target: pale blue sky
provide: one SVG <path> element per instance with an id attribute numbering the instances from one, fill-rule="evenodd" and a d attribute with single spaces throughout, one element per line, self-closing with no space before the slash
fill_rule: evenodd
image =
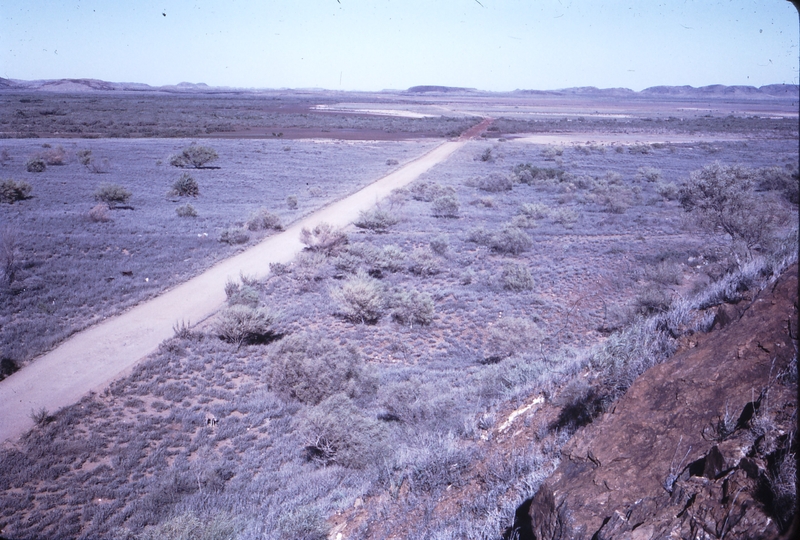
<path id="1" fill-rule="evenodd" d="M 681 85 L 798 83 L 798 19 L 796 10 L 787 0 L 479 0 L 335 0 L 0 0 L 0 77 L 21 79 L 87 78 L 164 85 L 187 81 L 219 86 L 271 88 L 321 88 L 351 90 L 401 89 L 424 84 L 472 87 L 488 90 L 551 89 L 576 86 L 625 87 L 637 90 L 656 85 Z"/>

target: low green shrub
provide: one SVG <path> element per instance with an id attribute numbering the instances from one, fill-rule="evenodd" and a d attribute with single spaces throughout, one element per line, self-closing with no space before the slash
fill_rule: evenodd
<path id="1" fill-rule="evenodd" d="M 123 187 L 115 184 L 103 184 L 97 188 L 94 194 L 95 200 L 105 203 L 111 208 L 127 203 L 131 199 L 132 193 Z"/>
<path id="2" fill-rule="evenodd" d="M 291 335 L 281 340 L 277 347 L 270 353 L 269 360 L 268 382 L 270 390 L 288 399 L 293 399 L 305 404 L 316 405 L 334 394 L 343 394 L 355 398 L 373 393 L 376 389 L 376 384 L 367 371 L 361 356 L 355 347 L 342 346 L 332 340 L 313 333 L 305 332 Z"/>
<path id="3" fill-rule="evenodd" d="M 16 181 L 9 179 L 3 181 L 0 184 L 0 202 L 11 204 L 15 202 L 31 198 L 32 186 L 24 181 Z"/>
<path id="4" fill-rule="evenodd" d="M 218 155 L 214 149 L 204 146 L 193 144 L 183 149 L 179 154 L 170 157 L 170 165 L 181 168 L 193 167 L 198 169 L 206 167 L 207 164 L 219 158 Z"/>
<path id="5" fill-rule="evenodd" d="M 459 215 L 460 203 L 455 195 L 447 195 L 436 198 L 433 202 L 432 209 L 434 217 L 456 218 Z"/>
<path id="6" fill-rule="evenodd" d="M 445 187 L 437 183 L 429 183 L 425 181 L 415 181 L 408 189 L 412 199 L 427 202 L 431 202 L 438 198 L 450 195 L 455 195 L 455 190 L 449 186 Z"/>
<path id="7" fill-rule="evenodd" d="M 198 214 L 195 208 L 191 204 L 187 203 L 187 204 L 180 206 L 176 208 L 176 214 L 180 217 L 197 217 Z"/>
<path id="8" fill-rule="evenodd" d="M 409 261 L 408 270 L 412 273 L 421 276 L 429 276 L 437 274 L 440 272 L 439 260 L 429 247 L 420 247 L 413 250 L 409 257 Z"/>
<path id="9" fill-rule="evenodd" d="M 220 234 L 219 241 L 231 245 L 243 244 L 250 240 L 249 234 L 245 230 L 238 228 L 229 228 L 223 230 Z"/>
<path id="10" fill-rule="evenodd" d="M 440 256 L 445 256 L 449 248 L 449 238 L 445 235 L 438 235 L 429 242 L 430 249 L 435 253 Z"/>
<path id="11" fill-rule="evenodd" d="M 300 239 L 309 251 L 318 251 L 330 255 L 336 252 L 348 243 L 348 237 L 343 231 L 333 228 L 329 223 L 321 222 L 312 229 L 302 228 Z"/>
<path id="12" fill-rule="evenodd" d="M 534 166 L 528 163 L 516 165 L 512 170 L 516 181 L 525 184 L 532 185 L 551 182 L 550 183 L 562 181 L 567 173 L 561 169 Z"/>
<path id="13" fill-rule="evenodd" d="M 528 250 L 532 247 L 532 240 L 528 234 L 520 228 L 511 226 L 506 226 L 498 232 L 492 235 L 490 241 L 489 246 L 492 250 L 500 253 L 515 254 L 515 255 Z"/>
<path id="14" fill-rule="evenodd" d="M 648 182 L 658 182 L 662 180 L 662 172 L 660 169 L 651 167 L 640 167 L 637 172 L 637 177 L 644 180 Z"/>
<path id="15" fill-rule="evenodd" d="M 216 334 L 223 340 L 236 345 L 240 347 L 245 344 L 263 343 L 272 340 L 275 336 L 273 329 L 277 317 L 263 309 L 256 309 L 252 307 L 243 305 L 234 305 L 223 310 L 219 317 L 215 327 Z"/>
<path id="16" fill-rule="evenodd" d="M 199 195 L 199 187 L 195 179 L 187 173 L 183 173 L 172 185 L 169 195 L 183 197 L 187 196 L 196 197 Z"/>
<path id="17" fill-rule="evenodd" d="M 378 281 L 361 271 L 357 274 L 347 279 L 339 286 L 331 290 L 330 294 L 339 315 L 350 321 L 363 324 L 376 322 L 382 315 L 386 304 L 382 284 Z"/>
<path id="18" fill-rule="evenodd" d="M 415 324 L 420 325 L 428 325 L 433 321 L 435 314 L 435 309 L 433 301 L 429 294 L 420 292 L 415 289 L 398 291 L 393 294 L 389 301 L 389 305 L 393 319 L 401 324 L 411 327 Z"/>
<path id="19" fill-rule="evenodd" d="M 110 209 L 108 204 L 104 203 L 99 203 L 89 210 L 88 215 L 89 220 L 96 223 L 107 222 L 111 220 Z"/>
<path id="20" fill-rule="evenodd" d="M 398 223 L 400 219 L 392 213 L 379 208 L 375 208 L 367 211 L 361 211 L 358 218 L 353 225 L 359 228 L 371 230 L 377 232 L 385 232 L 390 227 Z"/>
<path id="21" fill-rule="evenodd" d="M 298 205 L 298 200 L 296 196 L 292 195 L 288 196 L 287 195 L 286 202 L 287 206 L 290 210 L 294 210 L 297 209 Z"/>
<path id="22" fill-rule="evenodd" d="M 500 278 L 500 281 L 504 289 L 512 291 L 517 291 L 532 290 L 534 286 L 534 280 L 526 264 L 517 264 L 513 263 L 504 265 Z"/>
<path id="23" fill-rule="evenodd" d="M 307 442 L 306 449 L 306 459 L 325 465 L 334 464 L 353 469 L 363 469 L 381 462 L 383 457 L 389 453 L 384 427 L 373 417 L 365 416 L 346 395 L 334 394 L 316 406 L 308 409 L 300 420 L 300 430 L 305 436 Z"/>
<path id="24" fill-rule="evenodd" d="M 266 230 L 282 230 L 281 221 L 279 217 L 273 214 L 264 208 L 261 208 L 249 218 L 246 224 L 247 229 L 251 231 Z"/>
<path id="25" fill-rule="evenodd" d="M 513 187 L 513 181 L 506 175 L 497 173 L 493 173 L 485 177 L 480 178 L 477 183 L 478 189 L 489 192 L 496 192 L 511 191 Z"/>
<path id="26" fill-rule="evenodd" d="M 44 159 L 40 157 L 36 156 L 30 158 L 26 163 L 26 171 L 33 173 L 40 173 L 46 171 L 46 163 Z"/>

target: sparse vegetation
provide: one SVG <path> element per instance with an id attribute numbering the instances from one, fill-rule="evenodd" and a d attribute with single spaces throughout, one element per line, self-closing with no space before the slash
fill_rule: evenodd
<path id="1" fill-rule="evenodd" d="M 349 526 L 347 537 L 492 537 L 512 522 L 517 505 L 532 495 L 560 457 L 559 450 L 576 427 L 590 421 L 643 370 L 672 354 L 677 340 L 701 332 L 712 324 L 707 313 L 723 298 L 744 300 L 755 286 L 783 267 L 776 262 L 748 269 L 747 277 L 723 278 L 689 308 L 683 292 L 723 276 L 732 265 L 716 236 L 693 236 L 680 223 L 681 208 L 667 200 L 641 207 L 632 187 L 640 185 L 644 201 L 657 196 L 660 183 L 636 180 L 637 169 L 656 156 L 571 151 L 563 159 L 569 173 L 532 173 L 529 181 L 492 193 L 492 204 L 466 204 L 457 211 L 460 220 L 444 220 L 431 215 L 431 203 L 442 197 L 471 202 L 480 193 L 463 179 L 509 173 L 499 158 L 495 163 L 473 159 L 486 143 L 472 143 L 397 197 L 404 219 L 376 234 L 345 234 L 325 225 L 304 232 L 304 243 L 309 249 L 291 263 L 270 265 L 270 275 L 260 282 L 245 277 L 225 289 L 229 301 L 217 319 L 192 331 L 178 332 L 108 392 L 54 414 L 45 429 L 34 430 L 15 450 L 0 454 L 1 505 L 9 510 L 0 519 L 12 536 L 111 538 L 114 526 L 127 538 L 218 535 L 219 538 L 327 537 L 335 514 Z M 209 248 L 210 253 L 229 254 L 234 249 L 201 236 L 243 219 L 242 204 L 203 208 L 203 219 L 176 223 L 170 202 L 164 200 L 164 175 L 147 189 L 126 183 L 142 196 L 136 215 L 154 205 L 188 238 L 169 235 L 181 260 Z M 153 264 L 142 246 L 153 241 L 126 228 L 108 244 L 121 246 L 100 257 L 83 245 L 103 274 L 103 291 L 134 282 L 118 270 L 132 268 L 138 283 L 142 266 L 129 266 L 144 257 L 154 267 L 169 267 L 162 280 L 179 265 Z M 726 143 L 718 155 L 733 162 L 753 154 L 756 167 L 780 152 L 795 151 L 795 143 L 747 141 L 752 147 Z M 509 412 L 545 395 L 548 403 L 562 407 L 560 423 L 539 425 L 536 414 L 524 414 L 502 433 Z M 630 190 L 625 214 L 607 212 L 599 195 L 609 185 Z M 687 174 L 696 166 L 694 155 L 677 145 L 674 161 L 663 160 L 669 178 Z M 669 302 L 634 318 L 638 297 L 649 290 L 665 291 Z M 289 206 L 287 192 L 271 187 L 257 195 L 271 213 Z M 37 286 L 35 273 L 27 267 L 28 248 L 22 249 L 15 291 Z M 542 146 L 518 143 L 518 159 L 541 164 Z M 31 305 L 43 316 L 51 308 L 49 289 L 36 292 L 41 298 Z M 281 308 L 280 316 L 259 317 L 262 301 Z M 203 199 L 216 202 L 219 192 L 211 181 L 203 185 Z M 787 492 L 779 467 L 770 473 L 777 493 Z M 629 317 L 606 325 L 605 306 Z M 509 443 L 514 432 L 525 429 L 525 448 Z M 329 195 L 327 183 L 301 209 Z M 75 516 L 55 501 L 74 500 Z M 248 147 L 248 157 L 258 156 L 262 142 Z M 385 513 L 375 518 L 375 500 L 383 501 Z M 1 293 L 9 302 L 28 293 Z M 293 141 L 293 153 L 304 151 L 303 141 Z M 126 217 L 103 230 L 124 228 Z M 384 171 L 386 154 L 373 161 Z M 776 198 L 778 189 L 755 195 Z M 235 192 L 237 176 L 225 188 Z"/>

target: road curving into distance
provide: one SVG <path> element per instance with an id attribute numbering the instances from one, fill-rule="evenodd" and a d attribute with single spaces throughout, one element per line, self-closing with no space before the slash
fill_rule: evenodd
<path id="1" fill-rule="evenodd" d="M 90 391 L 99 391 L 158 348 L 160 343 L 173 336 L 175 325 L 183 321 L 200 322 L 213 315 L 226 301 L 224 286 L 229 279 L 237 280 L 241 274 L 262 278 L 269 274 L 269 263 L 289 263 L 304 247 L 299 239 L 302 227 L 310 228 L 324 221 L 336 227 L 343 227 L 356 220 L 360 211 L 368 209 L 395 189 L 407 185 L 462 147 L 469 139 L 478 135 L 491 123 L 492 119 L 486 119 L 465 132 L 459 139 L 445 142 L 408 164 L 347 197 L 330 204 L 243 252 L 218 263 L 199 275 L 119 315 L 107 319 L 72 336 L 51 351 L 43 355 L 0 383 L 0 402 L 3 406 L 3 413 L 0 417 L 0 441 L 15 440 L 34 426 L 30 413 L 44 408 L 51 412 L 74 403 Z"/>

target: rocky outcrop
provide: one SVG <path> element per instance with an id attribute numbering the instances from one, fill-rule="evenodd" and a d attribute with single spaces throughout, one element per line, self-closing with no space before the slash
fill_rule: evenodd
<path id="1" fill-rule="evenodd" d="M 563 450 L 562 462 L 530 502 L 528 511 L 517 525 L 520 538 L 553 539 L 775 538 L 791 521 L 795 442 L 790 434 L 795 422 L 797 302 L 797 266 L 793 266 L 774 284 L 757 295 L 752 302 L 719 306 L 716 328 L 661 365 L 655 366 L 638 379 L 610 411 L 576 434 Z"/>

